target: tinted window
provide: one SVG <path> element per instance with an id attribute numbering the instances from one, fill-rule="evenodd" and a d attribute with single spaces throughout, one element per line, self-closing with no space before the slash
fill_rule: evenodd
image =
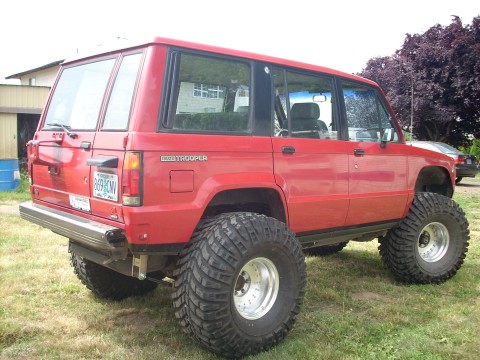
<path id="1" fill-rule="evenodd" d="M 101 61 L 64 69 L 55 90 L 48 110 L 43 128 L 46 129 L 55 128 L 54 124 L 60 124 L 76 130 L 96 130 L 101 105 L 103 100 L 107 84 L 111 74 L 115 59 L 108 59 L 110 60 Z"/>
<path id="2" fill-rule="evenodd" d="M 273 74 L 274 78 L 275 96 L 275 136 L 286 136 L 321 139 L 329 140 L 338 138 L 337 125 L 334 117 L 333 104 L 332 80 L 328 77 L 308 75 L 275 69 Z"/>
<path id="3" fill-rule="evenodd" d="M 399 137 L 391 115 L 377 93 L 375 89 L 355 83 L 350 83 L 346 82 L 342 84 L 344 101 L 345 106 L 349 137 L 350 141 L 371 142 L 380 142 L 384 138 L 389 141 L 398 141 Z M 388 138 L 384 137 L 388 134 Z"/>
<path id="4" fill-rule="evenodd" d="M 102 128 L 105 129 L 120 130 L 124 130 L 127 128 L 133 96 L 137 78 L 139 66 L 142 54 L 136 54 L 124 57 L 115 81 L 111 96 L 108 105 Z"/>
<path id="5" fill-rule="evenodd" d="M 250 82 L 250 67 L 246 63 L 188 54 L 181 54 L 180 61 L 174 87 L 174 109 L 170 123 L 172 128 L 178 130 L 220 132 L 246 132 L 249 128 Z"/>

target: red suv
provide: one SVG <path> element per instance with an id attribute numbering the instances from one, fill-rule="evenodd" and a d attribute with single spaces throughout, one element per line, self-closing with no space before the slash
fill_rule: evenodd
<path id="1" fill-rule="evenodd" d="M 366 241 L 379 238 L 381 258 L 396 278 L 413 283 L 439 283 L 453 276 L 464 261 L 469 239 L 468 223 L 462 210 L 451 199 L 455 183 L 455 165 L 449 156 L 406 145 L 392 110 L 375 82 L 322 67 L 238 51 L 160 38 L 149 43 L 62 64 L 36 133 L 28 146 L 32 201 L 20 205 L 21 216 L 68 238 L 73 269 L 83 283 L 98 296 L 117 300 L 151 291 L 160 283 L 172 286 L 175 312 L 184 330 L 210 350 L 228 357 L 237 357 L 262 351 L 280 342 L 292 327 L 303 299 L 306 280 L 304 253 L 320 255 L 338 252 L 350 241 Z"/>

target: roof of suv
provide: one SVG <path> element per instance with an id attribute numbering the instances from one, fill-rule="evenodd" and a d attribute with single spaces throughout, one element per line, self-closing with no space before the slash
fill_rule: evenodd
<path id="1" fill-rule="evenodd" d="M 119 51 L 140 48 L 149 45 L 163 45 L 186 48 L 203 51 L 224 54 L 276 64 L 300 68 L 307 70 L 317 71 L 339 76 L 366 83 L 377 86 L 379 85 L 371 80 L 362 77 L 326 67 L 305 63 L 299 61 L 291 60 L 239 50 L 204 44 L 175 39 L 160 37 L 155 37 L 152 41 L 148 41 L 136 43 L 122 43 L 123 46 L 116 46 L 94 53 L 73 58 L 74 59 L 68 59 L 61 65 L 67 65 L 85 59 L 111 54 Z"/>

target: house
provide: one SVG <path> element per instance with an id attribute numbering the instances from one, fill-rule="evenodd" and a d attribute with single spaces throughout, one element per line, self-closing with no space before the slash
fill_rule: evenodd
<path id="1" fill-rule="evenodd" d="M 36 129 L 50 90 L 54 82 L 57 73 L 63 60 L 59 60 L 39 67 L 6 77 L 6 79 L 19 79 L 22 85 L 6 85 L 0 84 L 0 160 L 5 159 L 19 159 L 21 166 L 25 161 L 27 156 L 26 151 L 26 143 L 31 140 Z"/>

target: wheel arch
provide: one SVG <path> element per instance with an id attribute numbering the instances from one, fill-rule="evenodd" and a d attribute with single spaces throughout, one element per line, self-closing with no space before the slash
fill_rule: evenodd
<path id="1" fill-rule="evenodd" d="M 454 188 L 452 184 L 452 179 L 449 172 L 446 168 L 439 166 L 426 166 L 420 170 L 415 183 L 415 193 L 424 192 L 431 192 L 440 194 L 451 198 L 453 195 Z"/>
<path id="2" fill-rule="evenodd" d="M 279 192 L 275 189 L 267 187 L 250 187 L 246 188 L 238 188 L 223 190 L 214 195 L 205 208 L 202 218 L 209 217 L 228 212 L 252 212 L 265 215 L 276 219 L 285 223 L 287 222 L 287 212 L 284 200 Z"/>

